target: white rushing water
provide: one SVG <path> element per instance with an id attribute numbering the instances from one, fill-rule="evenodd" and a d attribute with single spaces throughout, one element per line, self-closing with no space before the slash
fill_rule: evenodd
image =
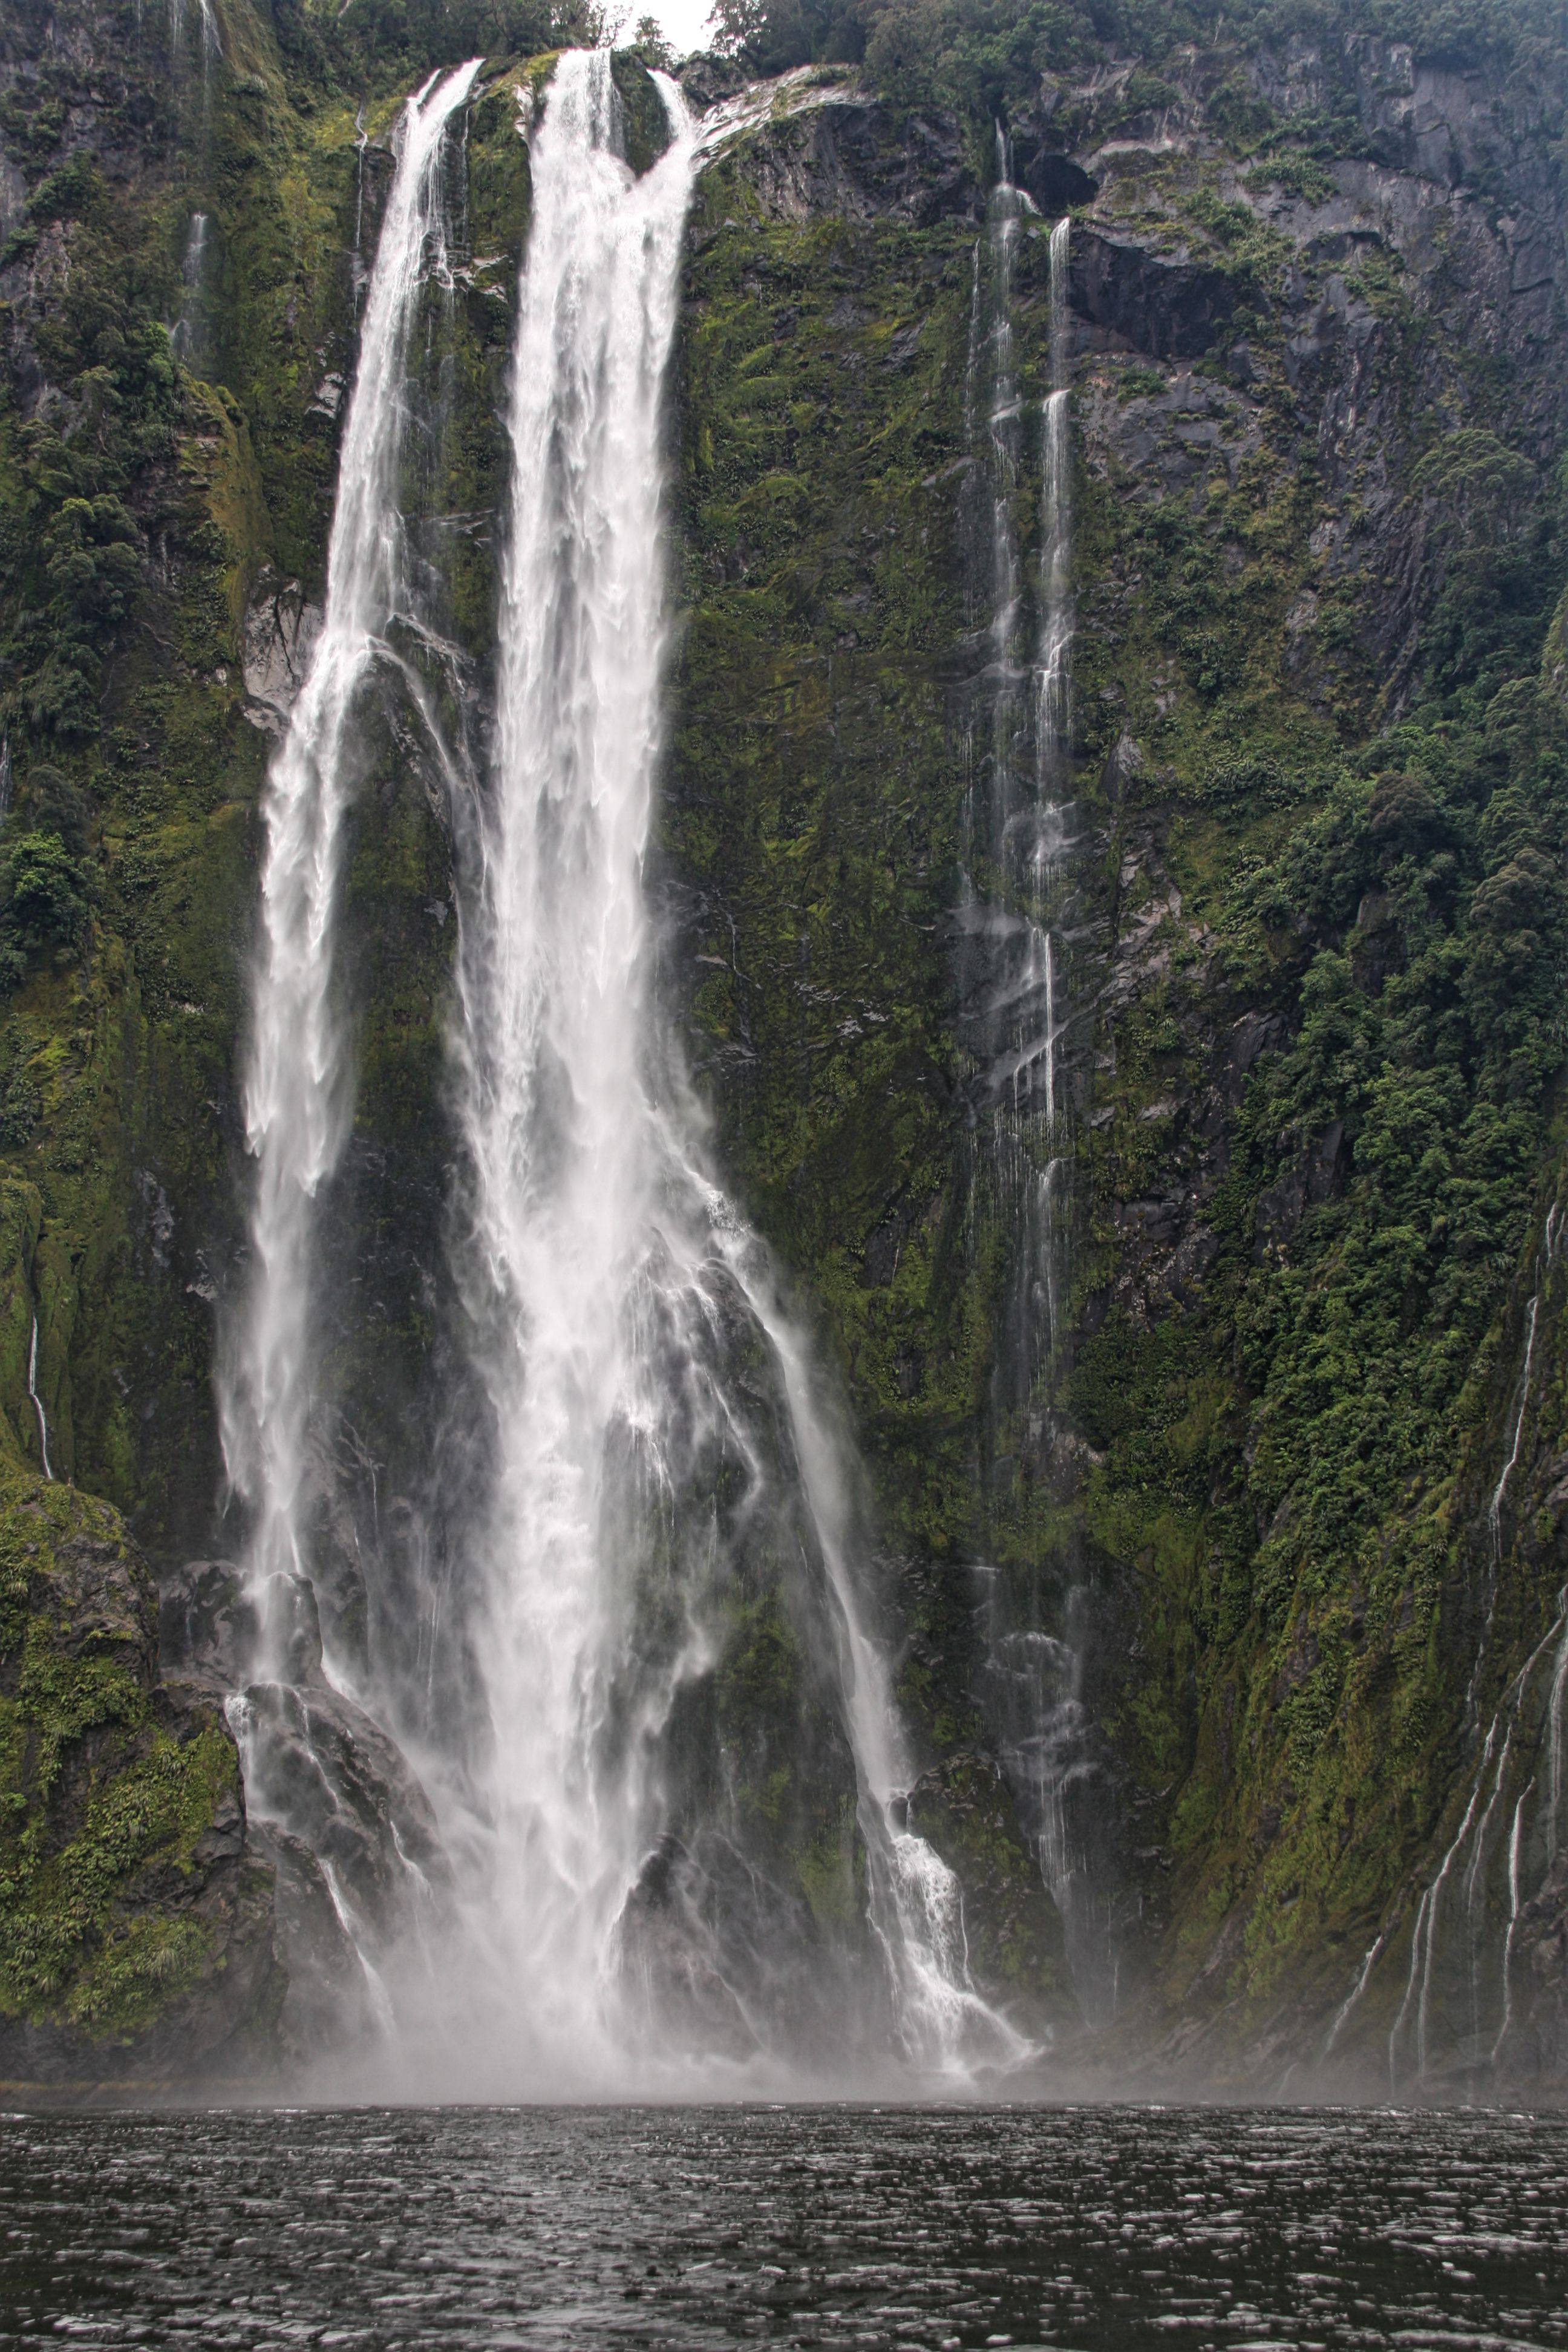
<path id="1" fill-rule="evenodd" d="M 910 1776 L 886 1672 L 858 1605 L 842 1468 L 802 1345 L 775 1304 L 765 1256 L 707 1173 L 678 1044 L 653 987 L 657 940 L 644 882 L 660 735 L 665 646 L 660 392 L 679 307 L 679 268 L 697 147 L 678 91 L 660 80 L 673 133 L 668 152 L 639 179 L 620 157 L 619 101 L 606 54 L 568 50 L 558 64 L 531 145 L 533 203 L 510 397 L 513 478 L 501 604 L 495 769 L 461 926 L 456 1066 L 468 1173 L 463 1281 L 493 1433 L 493 1471 L 464 1576 L 483 1597 L 478 1658 L 492 1734 L 475 1810 L 482 1925 L 523 2069 L 614 2084 L 647 2049 L 648 2025 L 626 1965 L 628 1906 L 666 1828 L 668 1792 L 660 1741 L 679 1696 L 717 1657 L 714 1514 L 682 1509 L 703 1446 L 721 1441 L 760 1487 L 767 1475 L 728 1381 L 725 1331 L 744 1318 L 782 1378 L 799 1483 L 838 1611 L 845 1720 L 854 1749 L 876 1927 L 887 1951 L 903 2050 L 921 2065 L 956 2065 L 981 2042 L 993 2059 L 1019 2046 L 968 1986 L 956 1883 L 900 1813 Z"/>
<path id="2" fill-rule="evenodd" d="M 42 1466 L 46 1480 L 53 1484 L 54 1476 L 49 1456 L 47 1415 L 37 1387 L 38 1328 L 37 1317 L 36 1311 L 32 1318 L 27 1374 L 26 1378 L 27 1394 L 34 1407 L 37 1423 Z"/>
<path id="3" fill-rule="evenodd" d="M 321 634 L 267 781 L 261 900 L 244 1101 L 247 1147 L 255 1160 L 247 1293 L 219 1383 L 221 1425 L 227 1477 L 247 1512 L 247 1574 L 258 1599 L 275 1575 L 305 1572 L 313 1350 L 310 1303 L 318 1197 L 342 1159 L 353 1107 L 343 1019 L 335 989 L 335 937 L 345 820 L 354 787 L 355 713 L 404 592 L 404 544 L 397 494 L 409 336 L 422 283 L 445 266 L 441 242 L 441 150 L 448 119 L 468 96 L 478 60 L 427 84 L 404 109 L 398 152 L 362 331 L 359 365 L 344 429 Z M 265 1654 L 254 1670 L 274 1670 Z"/>
<path id="4" fill-rule="evenodd" d="M 1044 404 L 1042 484 L 1041 612 L 1037 664 L 1037 759 L 1042 799 L 1049 803 L 1058 784 L 1068 752 L 1071 725 L 1070 655 L 1074 622 L 1071 577 L 1072 528 L 1068 282 L 1070 223 L 1066 215 L 1052 229 L 1049 250 L 1050 387 Z"/>
<path id="5" fill-rule="evenodd" d="M 190 215 L 182 268 L 183 297 L 179 316 L 171 334 L 171 344 L 181 361 L 193 367 L 199 351 L 201 317 L 205 291 L 204 281 L 211 216 L 198 209 Z"/>

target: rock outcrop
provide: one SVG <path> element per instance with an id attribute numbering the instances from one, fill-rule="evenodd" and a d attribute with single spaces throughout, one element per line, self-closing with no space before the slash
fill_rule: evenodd
<path id="1" fill-rule="evenodd" d="M 0 1489 L 0 2074 L 9 2085 L 78 2096 L 116 2084 L 152 2087 L 215 2077 L 235 2083 L 261 2079 L 278 2061 L 277 2024 L 287 1985 L 272 1940 L 274 1873 L 248 1833 L 238 1754 L 220 1704 L 204 1688 L 158 1671 L 156 1596 L 147 1567 L 116 1512 L 68 1488 L 11 1473 Z"/>

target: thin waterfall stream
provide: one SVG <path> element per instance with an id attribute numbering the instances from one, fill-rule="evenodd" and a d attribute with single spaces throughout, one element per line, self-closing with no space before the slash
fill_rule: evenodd
<path id="1" fill-rule="evenodd" d="M 403 594 L 404 539 L 396 489 L 408 340 L 416 301 L 429 268 L 439 266 L 441 152 L 448 121 L 469 94 L 477 60 L 429 83 L 408 102 L 362 333 L 360 361 L 346 423 L 328 559 L 325 611 L 319 638 L 267 781 L 260 921 L 244 1097 L 247 1144 L 257 1166 L 249 1219 L 251 1263 L 247 1297 L 221 1385 L 220 1406 L 226 1473 L 250 1517 L 247 1571 L 258 1593 L 273 1577 L 308 1572 L 306 1529 L 314 1339 L 310 1310 L 317 1200 L 342 1157 L 353 1104 L 344 1017 L 335 987 L 338 905 L 345 822 L 353 789 L 352 721 Z"/>
<path id="2" fill-rule="evenodd" d="M 1500 1694 L 1488 1718 L 1477 1704 L 1491 1647 L 1505 1550 L 1502 1512 L 1521 1456 L 1535 1386 L 1535 1352 L 1541 1309 L 1560 1256 L 1562 1209 L 1555 1202 L 1547 1213 L 1524 1316 L 1522 1360 L 1504 1418 L 1501 1461 L 1485 1509 L 1484 1615 L 1463 1706 L 1462 1729 L 1477 1744 L 1468 1773 L 1454 1793 L 1461 1805 L 1457 1822 L 1411 1912 L 1396 1908 L 1379 1928 L 1322 2042 L 1318 2063 L 1326 2067 L 1345 2043 L 1375 1980 L 1379 1961 L 1401 1948 L 1405 1916 L 1409 1917 L 1409 1945 L 1384 2046 L 1390 2090 L 1394 2095 L 1449 2076 L 1467 2086 L 1493 2086 L 1508 2059 L 1515 2024 L 1516 1937 L 1526 1904 L 1545 1884 L 1556 1859 L 1568 1717 L 1568 1586 L 1557 1593 L 1552 1619 Z"/>
<path id="3" fill-rule="evenodd" d="M 974 480 L 971 596 L 974 649 L 984 663 L 971 689 L 971 778 L 965 810 L 966 888 L 961 913 L 961 981 L 967 1004 L 977 1132 L 984 1139 L 974 1190 L 979 1212 L 999 1226 L 1008 1269 L 993 1386 L 994 1482 L 1049 1444 L 1068 1232 L 1060 1196 L 1070 1169 L 1060 1063 L 1068 1014 L 1063 933 L 1071 919 L 1072 353 L 1068 294 L 1070 221 L 1037 226 L 1029 196 L 1013 183 L 1009 138 L 997 125 L 995 181 L 974 252 L 965 414 Z M 976 1570 L 984 1658 L 977 1686 L 1013 1798 L 1061 1924 L 1080 2009 L 1097 2021 L 1115 2010 L 1117 1969 L 1090 1858 L 1089 1818 L 1098 1788 L 1090 1715 L 1084 1697 L 1085 1649 L 1092 1635 L 1088 1595 L 1071 1570 L 1056 1596 L 987 1563 Z M 1021 239 L 1046 237 L 1047 337 L 1038 407 L 1022 398 L 1016 324 Z M 1030 414 L 1039 425 L 1038 552 L 1026 563 L 1017 520 Z"/>
<path id="4" fill-rule="evenodd" d="M 389 649 L 386 633 L 409 603 L 398 492 L 410 332 L 423 286 L 443 268 L 442 154 L 448 124 L 472 89 L 478 59 L 426 83 L 405 106 L 343 437 L 321 629 L 267 779 L 261 898 L 244 1097 L 247 1144 L 255 1164 L 247 1280 L 219 1370 L 220 1424 L 229 1487 L 243 1514 L 241 1681 L 226 1706 L 243 1759 L 249 1815 L 282 1837 L 278 1866 L 309 1883 L 335 1922 L 337 1974 L 358 1987 L 346 2007 L 367 2032 L 387 2034 L 394 2020 L 378 1963 L 437 1885 L 444 1860 L 427 1804 L 387 1736 L 353 1705 L 346 1664 L 324 1642 L 313 1570 L 314 1433 L 319 1343 L 315 1302 L 321 1199 L 341 1162 L 353 1115 L 349 1033 L 336 973 L 342 871 L 366 692 Z M 381 1770 L 382 1794 L 371 1795 L 365 1757 Z M 390 1873 L 376 1847 L 391 1844 L 396 1860 Z"/>

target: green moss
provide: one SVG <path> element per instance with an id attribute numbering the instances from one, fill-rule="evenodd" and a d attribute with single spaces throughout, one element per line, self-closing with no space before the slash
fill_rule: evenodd
<path id="1" fill-rule="evenodd" d="M 664 101 L 645 64 L 634 52 L 617 49 L 612 56 L 611 70 L 623 111 L 626 160 L 638 174 L 646 172 L 669 144 L 669 122 Z"/>
<path id="2" fill-rule="evenodd" d="M 215 1940 L 213 1927 L 203 1920 L 142 1917 L 110 1934 L 90 1961 L 75 1976 L 66 2005 L 67 2017 L 96 2041 L 126 2040 L 147 2030 L 167 2008 L 195 1985 L 210 1959 Z"/>
<path id="3" fill-rule="evenodd" d="M 191 1877 L 195 1850 L 222 1802 L 238 1796 L 237 1760 L 232 1738 L 216 1717 L 169 1719 L 152 1679 L 151 1591 L 115 1513 L 65 1488 L 13 1475 L 0 1489 L 0 2015 L 78 2026 L 96 2040 L 138 2033 L 188 1990 L 212 1957 L 215 1932 L 209 1920 L 172 1915 L 163 1880 Z"/>

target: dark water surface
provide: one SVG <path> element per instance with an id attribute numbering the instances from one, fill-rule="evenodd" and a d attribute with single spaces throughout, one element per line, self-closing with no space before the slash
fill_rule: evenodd
<path id="1" fill-rule="evenodd" d="M 1529 2115 L 1118 2108 L 939 2109 L 761 2106 L 717 2109 L 378 2109 L 0 2116 L 0 2341 L 258 2347 L 1126 2347 L 1568 2346 L 1568 2118 Z"/>

